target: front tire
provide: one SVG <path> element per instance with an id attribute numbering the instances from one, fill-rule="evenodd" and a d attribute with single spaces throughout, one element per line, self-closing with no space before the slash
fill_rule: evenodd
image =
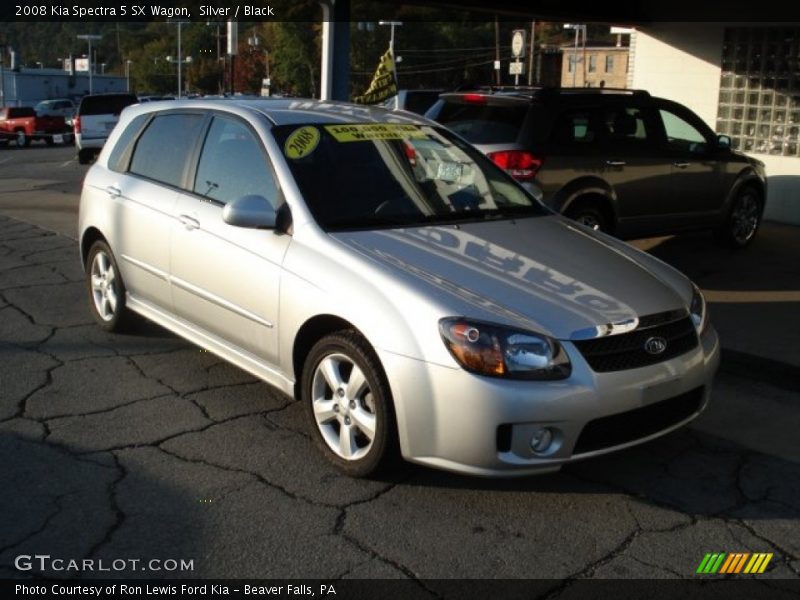
<path id="1" fill-rule="evenodd" d="M 27 147 L 30 143 L 30 137 L 26 135 L 25 131 L 21 130 L 17 130 L 15 134 L 15 139 L 17 147 Z"/>
<path id="2" fill-rule="evenodd" d="M 108 245 L 102 241 L 97 241 L 92 246 L 89 252 L 86 264 L 86 279 L 91 311 L 94 318 L 98 325 L 105 330 L 111 332 L 122 330 L 129 321 L 130 315 L 126 305 L 126 289 L 113 255 Z"/>
<path id="3" fill-rule="evenodd" d="M 738 192 L 722 225 L 716 232 L 717 240 L 723 244 L 735 248 L 743 248 L 752 242 L 760 226 L 763 210 L 762 196 L 754 187 L 748 186 Z"/>
<path id="4" fill-rule="evenodd" d="M 301 396 L 314 432 L 313 436 L 316 444 L 328 460 L 341 471 L 352 477 L 365 477 L 374 474 L 388 466 L 397 456 L 397 433 L 391 394 L 385 375 L 373 350 L 362 336 L 353 331 L 343 331 L 325 337 L 314 345 L 305 361 L 301 384 Z"/>
<path id="5" fill-rule="evenodd" d="M 94 151 L 91 149 L 80 149 L 78 152 L 78 160 L 79 164 L 85 165 L 90 163 L 94 156 Z"/>

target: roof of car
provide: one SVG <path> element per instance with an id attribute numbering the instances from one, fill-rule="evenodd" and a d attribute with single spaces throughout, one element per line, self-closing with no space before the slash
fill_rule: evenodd
<path id="1" fill-rule="evenodd" d="M 433 125 L 437 124 L 423 117 L 409 113 L 400 113 L 377 106 L 367 106 L 335 101 L 325 101 L 297 98 L 234 98 L 204 98 L 170 101 L 168 109 L 193 108 L 202 108 L 224 110 L 234 107 L 261 114 L 268 118 L 274 125 L 287 125 L 309 123 L 361 123 L 384 122 L 426 124 Z M 143 112 L 167 108 L 161 103 L 148 103 L 141 105 Z"/>

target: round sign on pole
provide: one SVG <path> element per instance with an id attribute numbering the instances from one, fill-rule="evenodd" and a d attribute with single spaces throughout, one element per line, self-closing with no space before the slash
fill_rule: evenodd
<path id="1" fill-rule="evenodd" d="M 525 55 L 525 50 L 526 31 L 521 29 L 513 30 L 511 44 L 512 56 L 515 58 L 523 58 Z"/>

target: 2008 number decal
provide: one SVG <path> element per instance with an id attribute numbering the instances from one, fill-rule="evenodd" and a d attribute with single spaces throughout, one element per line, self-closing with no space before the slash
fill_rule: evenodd
<path id="1" fill-rule="evenodd" d="M 320 132 L 316 127 L 310 126 L 305 126 L 299 128 L 290 134 L 285 143 L 284 148 L 284 152 L 287 157 L 291 159 L 300 159 L 307 156 L 315 150 L 320 140 Z"/>

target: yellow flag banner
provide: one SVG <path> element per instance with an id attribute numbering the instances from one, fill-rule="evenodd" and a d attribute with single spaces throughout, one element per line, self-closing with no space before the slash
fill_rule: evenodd
<path id="1" fill-rule="evenodd" d="M 397 87 L 395 75 L 395 65 L 391 50 L 388 50 L 382 57 L 368 89 L 363 95 L 354 97 L 354 102 L 361 104 L 375 104 L 385 100 L 397 93 Z"/>

